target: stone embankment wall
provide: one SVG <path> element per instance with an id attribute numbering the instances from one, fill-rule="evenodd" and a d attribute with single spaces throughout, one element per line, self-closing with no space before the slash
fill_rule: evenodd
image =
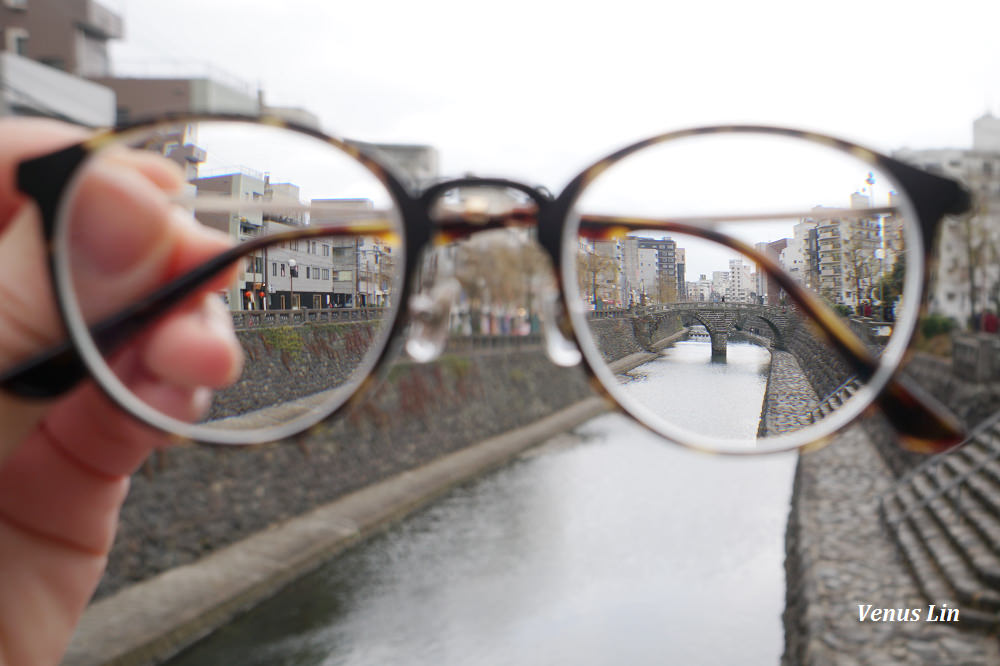
<path id="1" fill-rule="evenodd" d="M 927 609 L 927 601 L 917 587 L 899 551 L 878 516 L 878 498 L 893 488 L 897 478 L 929 458 L 900 449 L 892 428 L 883 416 L 873 413 L 821 450 L 800 454 L 786 535 L 786 609 L 784 615 L 786 646 L 782 664 L 841 663 L 997 663 L 998 651 L 994 637 L 964 630 L 962 624 L 913 622 L 859 623 L 857 615 L 857 603 L 872 603 L 875 607 Z M 1000 408 L 1000 385 L 973 382 L 953 371 L 949 360 L 917 353 L 902 372 L 961 417 L 970 429 Z"/>
<path id="2" fill-rule="evenodd" d="M 171 449 L 154 459 L 133 479 L 106 574 L 98 591 L 99 597 L 160 572 L 193 561 L 217 549 L 363 487 L 495 435 L 534 421 L 593 394 L 581 369 L 554 366 L 539 347 L 447 355 L 426 365 L 398 361 L 356 409 L 323 422 L 303 437 L 255 448 L 193 446 Z M 261 344 L 259 362 L 284 363 L 284 349 L 279 344 Z"/>
<path id="3" fill-rule="evenodd" d="M 361 322 L 306 324 L 299 326 L 281 326 L 238 331 L 237 336 L 245 352 L 244 370 L 239 381 L 216 394 L 209 418 L 220 418 L 235 415 L 313 394 L 340 384 L 348 379 L 372 344 L 381 320 Z"/>
<path id="4" fill-rule="evenodd" d="M 682 331 L 683 327 L 677 316 L 658 317 L 653 323 L 629 317 L 598 319 L 589 321 L 589 328 L 605 360 L 609 362 L 621 359 L 631 354 L 647 351 L 658 342 Z"/>
<path id="5" fill-rule="evenodd" d="M 840 386 L 853 374 L 835 351 L 824 342 L 817 334 L 813 333 L 810 325 L 803 323 L 788 337 L 787 344 L 788 351 L 794 355 L 819 399 L 823 399 Z"/>
<path id="6" fill-rule="evenodd" d="M 950 359 L 919 353 L 914 355 L 904 367 L 902 373 L 941 402 L 960 418 L 969 431 L 1000 409 L 1000 382 L 977 382 L 954 370 Z M 905 451 L 896 446 L 894 430 L 883 417 L 877 416 L 868 421 L 867 431 L 890 469 L 898 477 L 926 460 L 926 456 Z"/>
<path id="7" fill-rule="evenodd" d="M 610 318 L 589 321 L 589 327 L 592 335 L 605 360 L 611 362 L 625 357 L 631 354 L 646 351 L 644 347 L 637 342 L 632 318 Z"/>

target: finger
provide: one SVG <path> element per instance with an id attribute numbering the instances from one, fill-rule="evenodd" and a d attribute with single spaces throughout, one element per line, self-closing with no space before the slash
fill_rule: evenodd
<path id="1" fill-rule="evenodd" d="M 0 634 L 3 638 L 2 657 L 9 664 L 58 664 L 78 620 L 95 588 L 106 563 L 106 557 L 82 553 L 74 549 L 61 547 L 0 521 L 0 586 L 5 601 L 0 604 Z"/>
<path id="2" fill-rule="evenodd" d="M 232 329 L 232 318 L 220 299 L 215 294 L 206 294 L 200 298 L 200 305 L 176 316 L 172 316 L 156 327 L 142 347 L 143 361 L 151 373 L 174 385 L 185 387 L 205 386 L 219 388 L 232 384 L 239 376 L 242 369 L 243 350 Z"/>
<path id="3" fill-rule="evenodd" d="M 110 548 L 115 526 L 114 518 L 127 490 L 127 479 L 142 463 L 151 451 L 167 442 L 166 436 L 140 423 L 117 408 L 93 384 L 86 384 L 55 404 L 40 426 L 8 459 L 0 469 L 0 516 L 7 522 L 47 540 L 90 553 L 101 553 Z M 126 354 L 116 360 L 116 371 L 128 378 L 135 395 L 159 411 L 179 419 L 192 420 L 200 417 L 208 407 L 210 396 L 206 389 L 182 389 L 163 382 L 144 372 L 135 354 Z"/>
<path id="4" fill-rule="evenodd" d="M 0 322 L 0 367 L 8 367 L 16 361 L 25 359 L 65 338 L 66 334 L 56 308 L 45 259 L 45 251 L 36 211 L 31 206 L 24 206 L 9 223 L 5 234 L 0 237 Z"/>
<path id="5" fill-rule="evenodd" d="M 55 404 L 45 418 L 44 429 L 65 453 L 101 475 L 111 478 L 129 476 L 137 470 L 151 451 L 167 444 L 168 436 L 138 421 L 118 408 L 94 384 L 87 384 L 75 390 Z M 116 370 L 129 379 L 131 389 L 140 400 L 161 412 L 178 419 L 189 420 L 201 417 L 210 402 L 210 394 L 207 390 L 178 388 L 165 383 L 137 368 L 132 371 L 125 371 L 116 364 Z M 131 356 L 123 362 L 135 363 L 136 359 Z"/>
<path id="6" fill-rule="evenodd" d="M 94 321 L 138 300 L 163 282 L 186 271 L 228 248 L 231 243 L 225 234 L 197 223 L 189 212 L 171 204 L 166 192 L 140 172 L 121 155 L 109 160 L 99 160 L 88 168 L 76 195 L 70 203 L 73 213 L 70 217 L 68 245 L 73 291 L 87 320 Z M 165 160 L 156 156 L 135 154 L 129 158 L 148 165 Z"/>
<path id="7" fill-rule="evenodd" d="M 113 161 L 98 160 L 89 166 L 72 201 L 67 240 L 73 296 L 79 303 L 86 321 L 95 321 L 133 302 L 163 280 L 179 231 L 187 225 L 171 218 L 185 214 L 170 205 L 165 193 L 136 170 Z"/>
<path id="8" fill-rule="evenodd" d="M 46 541 L 92 554 L 105 553 L 111 544 L 115 528 L 115 517 L 127 491 L 128 477 L 106 475 L 97 468 L 68 453 L 54 441 L 53 435 L 43 426 L 10 456 L 0 470 L 0 518 L 6 523 Z"/>
<path id="9" fill-rule="evenodd" d="M 179 165 L 172 161 L 164 158 L 159 154 L 140 150 L 122 149 L 114 148 L 101 153 L 101 158 L 136 171 L 140 173 L 163 191 L 169 193 L 179 192 L 185 184 L 184 174 Z"/>
<path id="10" fill-rule="evenodd" d="M 8 456 L 35 427 L 51 403 L 34 400 L 26 400 L 0 393 L 0 423 L 4 424 L 0 432 L 0 466 Z"/>
<path id="11" fill-rule="evenodd" d="M 93 207 L 90 218 L 84 213 L 83 219 L 99 258 L 144 267 L 137 275 L 118 275 L 118 281 L 106 275 L 101 279 L 88 281 L 74 280 L 77 287 L 72 290 L 83 305 L 84 312 L 108 314 L 121 308 L 135 292 L 147 291 L 159 273 L 171 276 L 190 269 L 229 245 L 224 235 L 196 224 L 189 215 L 167 206 L 164 191 L 179 188 L 183 182 L 177 166 L 158 156 L 128 151 L 113 151 L 112 155 L 95 166 L 81 191 L 85 194 L 81 205 Z M 41 235 L 37 212 L 33 206 L 23 205 L 12 219 L 6 221 L 7 230 L 0 243 L 0 317 L 6 324 L 0 328 L 0 367 L 7 367 L 65 339 L 66 335 L 56 308 L 47 268 L 45 244 Z M 85 267 L 89 255 L 84 255 L 73 263 L 74 268 Z M 109 233 L 100 238 L 101 230 Z M 10 126 L 0 121 L 0 127 Z"/>

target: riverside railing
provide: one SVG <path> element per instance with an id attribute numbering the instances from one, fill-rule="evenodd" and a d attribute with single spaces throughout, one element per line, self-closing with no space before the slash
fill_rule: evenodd
<path id="1" fill-rule="evenodd" d="M 259 310 L 231 311 L 234 330 L 244 330 L 276 326 L 294 326 L 309 323 L 322 323 L 368 321 L 380 319 L 384 316 L 385 308 L 339 308 L 284 310 Z"/>
<path id="2" fill-rule="evenodd" d="M 470 352 L 488 350 L 519 348 L 540 347 L 544 340 L 539 332 L 525 335 L 452 335 L 447 340 L 446 352 Z"/>
<path id="3" fill-rule="evenodd" d="M 616 308 L 614 309 L 602 309 L 590 311 L 587 313 L 588 319 L 602 319 L 626 317 L 635 314 L 634 310 Z"/>
<path id="4" fill-rule="evenodd" d="M 885 346 L 892 332 L 893 326 L 893 322 L 888 322 L 878 321 L 868 317 L 856 316 L 850 316 L 848 320 L 849 325 L 853 332 L 863 341 L 871 347 L 880 348 Z"/>

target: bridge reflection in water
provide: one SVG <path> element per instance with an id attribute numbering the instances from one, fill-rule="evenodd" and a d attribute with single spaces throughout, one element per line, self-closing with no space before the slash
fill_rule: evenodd
<path id="1" fill-rule="evenodd" d="M 780 613 L 784 605 L 783 540 L 795 458 L 789 454 L 742 460 L 692 453 L 666 443 L 617 414 L 597 418 L 493 475 L 457 489 L 434 505 L 300 581 L 174 660 L 173 664 L 388 664 L 413 665 L 518 664 L 631 665 L 777 663 L 783 647 Z M 677 347 L 701 347 L 695 352 L 706 357 L 708 343 L 686 342 Z M 756 427 L 760 398 L 751 422 L 743 427 Z M 649 373 L 647 388 L 661 381 Z"/>

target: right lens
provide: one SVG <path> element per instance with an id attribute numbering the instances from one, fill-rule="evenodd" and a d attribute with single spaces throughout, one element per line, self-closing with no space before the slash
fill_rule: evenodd
<path id="1" fill-rule="evenodd" d="M 631 414 L 674 441 L 713 451 L 747 453 L 783 450 L 822 438 L 860 412 L 887 381 L 912 332 L 920 302 L 921 241 L 912 206 L 892 178 L 864 151 L 843 151 L 824 141 L 790 132 L 724 129 L 679 135 L 649 145 L 603 167 L 581 192 L 564 237 L 564 280 L 585 354 L 610 392 Z M 851 328 L 883 362 L 873 374 L 843 353 L 792 296 L 799 290 L 811 295 L 826 318 Z M 789 280 L 784 284 L 765 268 L 774 268 Z"/>
<path id="2" fill-rule="evenodd" d="M 128 131 L 90 158 L 73 182 L 61 207 L 56 245 L 58 277 L 69 325 L 94 375 L 126 408 L 154 425 L 201 441 L 247 443 L 276 439 L 314 423 L 344 402 L 371 370 L 386 343 L 401 295 L 404 264 L 401 221 L 391 196 L 379 178 L 338 146 L 299 131 L 245 122 L 207 121 L 160 125 Z M 183 297 L 163 294 L 172 282 L 228 251 L 233 255 L 212 274 L 185 289 Z M 167 199 L 134 175 L 136 168 L 153 180 L 163 180 L 168 168 L 182 172 L 180 190 Z M 168 380 L 177 400 L 148 390 L 149 374 Z M 187 224 L 183 243 L 171 237 Z"/>

